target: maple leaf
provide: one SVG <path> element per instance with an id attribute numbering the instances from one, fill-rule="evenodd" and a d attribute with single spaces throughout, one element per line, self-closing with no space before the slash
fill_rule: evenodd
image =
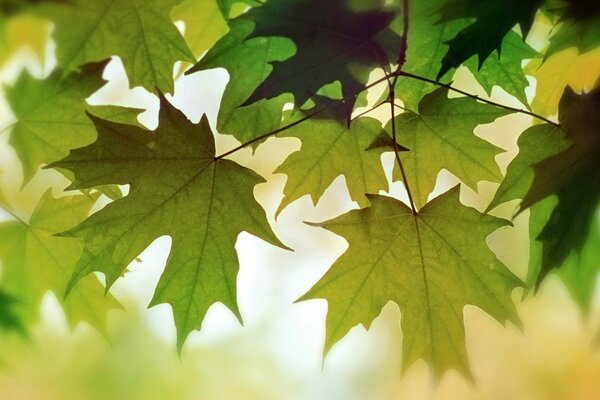
<path id="1" fill-rule="evenodd" d="M 284 93 L 293 93 L 296 106 L 301 106 L 318 92 L 321 87 L 336 81 L 341 83 L 343 96 L 347 99 L 347 119 L 353 108 L 355 100 L 351 97 L 363 89 L 368 79 L 371 68 L 388 66 L 389 62 L 386 50 L 378 41 L 378 35 L 389 35 L 388 27 L 395 17 L 394 13 L 381 10 L 374 10 L 358 13 L 352 11 L 345 0 L 330 0 L 325 3 L 318 0 L 293 0 L 289 1 L 270 1 L 259 7 L 253 8 L 239 17 L 254 22 L 255 27 L 250 37 L 269 37 L 276 36 L 290 38 L 296 46 L 296 53 L 289 59 L 279 62 L 273 62 L 273 70 L 243 104 L 250 104 L 264 98 L 269 99 Z"/>
<path id="2" fill-rule="evenodd" d="M 140 110 L 110 106 L 87 106 L 85 99 L 107 82 L 100 77 L 106 62 L 85 65 L 80 72 L 65 75 L 62 70 L 57 70 L 44 80 L 34 78 L 26 72 L 21 75 L 12 87 L 6 89 L 6 98 L 17 119 L 12 128 L 10 142 L 22 162 L 25 183 L 31 179 L 41 165 L 47 164 L 66 157 L 70 149 L 84 146 L 94 141 L 95 131 L 91 122 L 84 113 L 87 109 L 95 114 L 116 121 L 134 123 Z"/>
<path id="3" fill-rule="evenodd" d="M 500 50 L 503 39 L 512 28 L 518 24 L 525 38 L 533 23 L 535 13 L 543 0 L 447 0 L 441 9 L 443 21 L 459 19 L 475 18 L 474 22 L 463 29 L 452 39 L 448 41 L 449 49 L 442 61 L 442 66 L 438 74 L 438 79 L 452 68 L 457 67 L 474 55 L 478 55 L 479 67 L 494 50 Z"/>
<path id="4" fill-rule="evenodd" d="M 217 42 L 197 64 L 185 74 L 189 74 L 202 70 L 217 68 L 225 68 L 231 77 L 225 89 L 220 105 L 217 124 L 217 129 L 220 133 L 232 135 L 242 142 L 246 142 L 261 134 L 275 130 L 280 126 L 282 118 L 282 110 L 285 103 L 289 101 L 288 96 L 283 95 L 270 100 L 263 99 L 245 107 L 239 107 L 270 73 L 273 67 L 268 62 L 284 60 L 293 54 L 293 46 L 288 39 L 275 37 L 269 38 L 249 38 L 254 26 L 248 21 L 236 21 L 230 23 L 230 32 Z"/>
<path id="5" fill-rule="evenodd" d="M 542 264 L 536 279 L 538 284 L 551 270 L 560 266 L 572 251 L 578 252 L 587 236 L 593 216 L 600 198 L 600 133 L 598 129 L 600 122 L 597 111 L 600 100 L 600 90 L 596 89 L 589 94 L 577 95 L 568 86 L 560 102 L 559 111 L 560 129 L 547 124 L 533 127 L 526 131 L 519 140 L 520 152 L 509 166 L 506 177 L 488 209 L 502 202 L 518 198 L 523 198 L 520 207 L 522 211 L 552 195 L 558 196 L 558 203 L 544 227 L 536 238 L 543 243 L 543 253 Z"/>
<path id="6" fill-rule="evenodd" d="M 440 0 L 432 0 L 430 1 L 418 1 L 410 3 L 409 24 L 406 59 L 402 69 L 411 73 L 428 78 L 435 78 L 447 49 L 445 42 L 454 36 L 464 24 L 456 21 L 440 21 L 439 10 L 444 1 Z M 397 98 L 402 100 L 406 108 L 416 110 L 419 102 L 424 95 L 433 91 L 435 87 L 423 81 L 399 77 L 397 81 L 395 92 Z M 451 73 L 446 73 L 442 78 L 450 78 Z"/>
<path id="7" fill-rule="evenodd" d="M 563 24 L 554 35 L 550 38 L 550 43 L 544 57 L 547 57 L 560 51 L 572 47 L 576 47 L 580 53 L 585 53 L 596 48 L 600 42 L 600 31 L 597 26 L 600 26 L 600 2 L 594 1 L 568 0 L 566 4 L 562 9 L 563 14 L 559 21 Z"/>
<path id="8" fill-rule="evenodd" d="M 531 187 L 523 199 L 520 207 L 524 209 L 551 195 L 557 194 L 559 202 L 538 238 L 544 245 L 543 263 L 538 282 L 552 269 L 560 265 L 573 250 L 579 251 L 590 229 L 590 225 L 600 197 L 600 118 L 597 111 L 600 104 L 600 88 L 584 95 L 576 95 L 571 89 L 567 88 L 559 106 L 559 120 L 571 144 L 569 148 L 534 165 L 535 176 Z"/>
<path id="9" fill-rule="evenodd" d="M 68 71 L 76 71 L 83 64 L 105 60 L 112 56 L 119 56 L 122 60 L 132 87 L 141 86 L 152 92 L 172 93 L 173 87 L 173 66 L 176 61 L 196 61 L 181 35 L 169 18 L 170 10 L 180 1 L 174 0 L 97 0 L 93 1 L 81 0 L 71 0 L 65 5 L 48 6 L 41 12 L 56 23 L 53 37 L 57 45 L 57 57 L 58 65 Z"/>
<path id="10" fill-rule="evenodd" d="M 466 23 L 458 20 L 446 21 L 441 21 L 439 11 L 444 2 L 440 0 L 410 2 L 407 58 L 402 69 L 413 74 L 431 79 L 435 79 L 448 48 L 446 42 L 455 37 L 458 32 L 465 27 Z M 521 66 L 523 60 L 540 56 L 514 32 L 509 32 L 496 55 L 489 57 L 480 65 L 475 54 L 466 60 L 464 64 L 472 73 L 489 95 L 494 86 L 499 86 L 527 106 L 527 99 L 523 89 L 529 85 Z M 406 108 L 416 111 L 420 100 L 426 94 L 435 90 L 435 86 L 420 80 L 400 77 L 397 82 L 395 92 L 397 98 L 401 100 Z M 438 78 L 443 81 L 448 81 L 452 76 L 453 70 L 451 69 Z"/>
<path id="11" fill-rule="evenodd" d="M 98 194 L 91 196 L 77 195 L 54 199 L 49 189 L 43 196 L 28 220 L 23 219 L 0 224 L 0 257 L 3 267 L 1 286 L 6 293 L 18 298 L 22 305 L 17 311 L 17 315 L 25 319 L 34 319 L 38 313 L 37 307 L 48 290 L 52 290 L 58 299 L 62 298 L 73 269 L 83 250 L 83 243 L 78 239 L 53 236 L 57 233 L 72 228 L 86 217 L 97 198 Z M 85 321 L 106 335 L 106 320 L 108 311 L 121 308 L 120 304 L 110 295 L 105 295 L 103 286 L 95 276 L 88 276 L 72 292 L 70 297 L 64 300 L 62 305 L 68 320 L 72 326 L 81 321 Z"/>
<path id="12" fill-rule="evenodd" d="M 532 59 L 540 57 L 540 54 L 533 49 L 515 32 L 509 31 L 502 42 L 501 46 L 496 55 L 486 58 L 482 64 L 478 63 L 475 57 L 471 57 L 464 64 L 474 75 L 477 80 L 485 90 L 489 96 L 492 94 L 492 89 L 496 86 L 501 88 L 511 95 L 518 99 L 521 103 L 529 108 L 529 103 L 525 93 L 525 89 L 529 84 L 522 67 L 522 62 L 527 59 Z"/>
<path id="13" fill-rule="evenodd" d="M 289 156 L 283 164 L 275 170 L 275 173 L 285 173 L 288 177 L 284 191 L 284 197 L 276 214 L 292 202 L 306 194 L 310 194 L 314 205 L 338 175 L 344 175 L 351 198 L 363 206 L 368 204 L 365 193 L 377 193 L 388 185 L 380 159 L 382 151 L 367 151 L 368 147 L 378 135 L 384 133 L 380 121 L 366 117 L 362 117 L 353 120 L 350 127 L 338 121 L 325 119 L 312 119 L 284 131 L 280 136 L 299 138 L 302 142 L 301 149 Z"/>
<path id="14" fill-rule="evenodd" d="M 440 88 L 424 97 L 419 104 L 418 113 L 404 112 L 396 117 L 396 132 L 398 144 L 408 149 L 402 156 L 402 160 L 416 205 L 420 207 L 426 203 L 429 194 L 433 191 L 439 173 L 443 168 L 454 174 L 469 187 L 475 190 L 480 180 L 499 181 L 503 178 L 494 157 L 503 150 L 474 135 L 474 129 L 479 125 L 489 123 L 511 112 L 507 110 L 478 102 L 472 98 L 464 97 L 448 99 L 448 89 Z M 395 165 L 394 178 L 400 179 L 399 169 Z M 386 127 L 386 131 L 391 132 L 391 121 Z"/>
<path id="15" fill-rule="evenodd" d="M 265 217 L 264 211 L 255 200 L 252 193 L 254 186 L 262 181 L 256 173 L 229 160 L 215 158 L 214 140 L 206 116 L 196 126 L 190 122 L 162 96 L 158 130 L 153 133 L 138 127 L 114 123 L 91 116 L 98 132 L 98 139 L 94 144 L 71 152 L 70 156 L 52 166 L 72 170 L 76 176 L 71 188 L 85 188 L 108 184 L 131 184 L 128 196 L 111 203 L 65 235 L 85 239 L 85 253 L 78 262 L 68 288 L 72 290 L 77 281 L 94 270 L 105 274 L 108 288 L 112 285 L 130 262 L 158 237 L 168 235 L 172 240 L 171 252 L 151 304 L 170 303 L 173 308 L 179 347 L 190 332 L 198 327 L 209 307 L 216 302 L 221 302 L 232 310 L 237 317 L 241 319 L 236 300 L 236 277 L 238 262 L 234 246 L 239 233 L 245 231 L 260 237 L 276 245 L 283 246 L 274 235 Z"/>
<path id="16" fill-rule="evenodd" d="M 496 258 L 486 245 L 486 237 L 498 228 L 507 225 L 506 221 L 480 213 L 473 209 L 460 204 L 458 186 L 430 202 L 416 215 L 397 199 L 369 194 L 371 206 L 365 209 L 352 211 L 331 221 L 317 224 L 345 238 L 349 243 L 348 250 L 339 258 L 325 275 L 301 300 L 323 298 L 328 301 L 327 329 L 325 348 L 329 348 L 358 323 L 368 327 L 390 300 L 399 305 L 402 313 L 403 349 L 403 364 L 407 367 L 419 358 L 430 362 L 437 374 L 449 368 L 467 371 L 467 357 L 464 342 L 463 307 L 469 304 L 478 306 L 499 320 L 515 320 L 516 316 L 510 296 L 511 290 L 520 283 Z"/>
<path id="17" fill-rule="evenodd" d="M 517 144 L 519 148 L 519 152 L 509 165 L 505 176 L 496 192 L 494 197 L 488 206 L 486 211 L 490 211 L 497 206 L 503 203 L 517 199 L 521 199 L 525 197 L 534 180 L 534 173 L 533 166 L 545 159 L 563 151 L 569 147 L 569 143 L 561 127 L 548 124 L 539 124 L 531 127 L 524 131 L 519 138 Z"/>

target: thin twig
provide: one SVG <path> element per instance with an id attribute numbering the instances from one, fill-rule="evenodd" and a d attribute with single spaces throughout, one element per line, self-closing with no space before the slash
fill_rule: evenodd
<path id="1" fill-rule="evenodd" d="M 403 32 L 401 38 L 399 54 L 395 75 L 390 85 L 388 100 L 390 107 L 392 131 L 392 138 L 394 145 L 394 151 L 396 162 L 397 162 L 401 173 L 404 186 L 407 192 L 412 213 L 416 215 L 417 211 L 404 167 L 400 157 L 397 141 L 395 114 L 395 88 L 398 77 L 406 61 L 406 52 L 408 48 L 408 42 L 407 44 L 409 25 L 409 20 L 408 15 L 409 11 L 408 0 L 403 0 Z"/>
<path id="2" fill-rule="evenodd" d="M 403 71 L 399 71 L 397 75 L 418 80 L 442 87 L 447 88 L 447 89 L 484 103 L 508 110 L 528 115 L 543 121 L 547 123 L 555 126 L 560 127 L 560 124 L 550 120 L 540 115 L 527 110 L 517 108 L 509 106 L 489 100 L 456 88 L 451 86 L 452 85 L 442 83 L 438 81 Z"/>
<path id="3" fill-rule="evenodd" d="M 403 0 L 403 28 L 400 45 L 399 55 L 397 60 L 397 64 L 396 73 L 400 72 L 403 68 L 406 61 L 406 58 L 408 47 L 409 17 L 409 7 L 408 0 Z M 392 85 L 395 88 L 399 75 L 397 73 L 394 77 Z"/>
<path id="4" fill-rule="evenodd" d="M 536 118 L 555 126 L 560 126 L 560 125 L 542 116 L 529 111 L 508 106 L 488 100 L 440 82 L 404 71 L 402 69 L 406 61 L 406 55 L 408 48 L 409 14 L 409 7 L 408 0 L 403 0 L 403 30 L 401 38 L 399 54 L 397 61 L 397 66 L 395 70 L 361 89 L 357 92 L 349 96 L 339 99 L 335 99 L 328 106 L 313 112 L 298 120 L 279 128 L 261 135 L 242 144 L 226 152 L 215 157 L 215 160 L 219 160 L 236 152 L 250 145 L 275 135 L 295 126 L 344 102 L 350 99 L 355 98 L 361 93 L 383 82 L 387 82 L 389 87 L 390 95 L 387 100 L 360 114 L 360 116 L 372 111 L 386 102 L 394 103 L 394 89 L 399 77 L 404 77 L 419 80 L 443 87 L 466 96 L 482 102 L 515 112 L 522 113 Z M 409 185 L 405 181 L 405 186 Z M 396 124 L 392 122 L 393 127 Z"/>
<path id="5" fill-rule="evenodd" d="M 360 113 L 353 118 L 354 119 L 360 118 L 361 117 L 375 110 L 385 104 L 388 103 L 388 99 L 386 97 L 386 99 L 380 102 L 374 106 L 367 110 Z"/>
<path id="6" fill-rule="evenodd" d="M 399 167 L 404 185 L 405 189 L 406 189 L 409 200 L 412 213 L 416 216 L 417 212 L 412 194 L 405 170 L 401 161 L 396 137 L 395 112 L 395 105 L 393 101 L 390 101 L 391 118 L 392 130 L 392 138 L 394 145 L 394 149 L 395 157 Z M 390 97 L 394 96 L 394 91 L 392 90 Z"/>
<path id="7" fill-rule="evenodd" d="M 214 158 L 216 161 L 230 155 L 252 144 L 282 132 L 328 110 L 349 99 L 357 97 L 360 93 L 388 80 L 395 73 L 390 73 L 366 86 L 357 92 L 349 96 L 339 99 L 335 99 L 327 106 L 308 114 L 304 117 L 287 125 L 261 135 L 249 141 L 245 142 L 234 148 Z"/>

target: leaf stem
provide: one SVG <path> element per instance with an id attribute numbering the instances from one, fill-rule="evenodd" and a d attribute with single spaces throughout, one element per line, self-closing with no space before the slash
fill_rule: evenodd
<path id="1" fill-rule="evenodd" d="M 417 215 L 417 209 L 416 209 L 413 197 L 407 177 L 406 173 L 400 158 L 397 140 L 396 137 L 395 112 L 395 105 L 393 100 L 389 101 L 390 107 L 391 116 L 392 134 L 392 139 L 394 144 L 394 148 L 395 158 L 398 164 L 402 177 L 403 182 L 408 196 L 411 209 L 413 215 Z M 393 89 L 390 93 L 390 98 L 393 99 L 394 92 Z"/>
<path id="2" fill-rule="evenodd" d="M 396 162 L 397 162 L 402 176 L 402 180 L 408 196 L 411 210 L 413 215 L 417 215 L 417 211 L 404 167 L 400 157 L 397 140 L 395 117 L 395 87 L 399 76 L 406 61 L 406 52 L 408 48 L 409 14 L 409 9 L 408 0 L 403 0 L 403 30 L 400 42 L 400 46 L 399 55 L 397 61 L 397 66 L 395 70 L 393 80 L 389 84 L 389 90 L 388 101 L 390 105 L 390 111 L 392 131 L 392 138 L 394 145 L 394 151 Z"/>
<path id="3" fill-rule="evenodd" d="M 17 121 L 15 121 L 4 127 L 0 129 L 0 135 L 1 135 L 8 131 L 16 125 Z"/>
<path id="4" fill-rule="evenodd" d="M 27 227 L 29 226 L 26 222 L 10 209 L 4 205 L 0 203 L 0 209 L 5 211 L 6 212 L 16 220 L 22 224 Z"/>

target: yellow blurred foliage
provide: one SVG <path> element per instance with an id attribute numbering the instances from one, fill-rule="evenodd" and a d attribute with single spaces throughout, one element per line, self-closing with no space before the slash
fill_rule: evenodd
<path id="1" fill-rule="evenodd" d="M 46 60 L 46 46 L 49 38 L 50 30 L 50 25 L 48 21 L 31 15 L 23 14 L 2 20 L 0 16 L 0 65 L 4 64 L 13 55 L 18 51 L 25 47 L 29 49 L 33 54 L 38 62 L 43 65 Z"/>
<path id="2" fill-rule="evenodd" d="M 537 82 L 536 94 L 532 104 L 532 111 L 545 116 L 555 115 L 558 111 L 558 104 L 566 86 L 569 86 L 577 92 L 588 91 L 597 85 L 600 74 L 600 48 L 584 54 L 579 54 L 576 48 L 569 48 L 553 55 L 542 64 L 542 59 L 537 59 L 528 64 L 525 69 L 526 73 L 534 77 Z"/>

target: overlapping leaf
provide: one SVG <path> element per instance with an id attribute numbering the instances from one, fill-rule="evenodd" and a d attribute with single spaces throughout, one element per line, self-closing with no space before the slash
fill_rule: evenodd
<path id="1" fill-rule="evenodd" d="M 502 42 L 501 46 L 497 53 L 485 59 L 482 64 L 478 64 L 475 57 L 472 57 L 463 64 L 472 72 L 477 80 L 486 91 L 488 95 L 492 95 L 492 89 L 496 86 L 501 88 L 509 94 L 515 97 L 523 104 L 528 107 L 529 103 L 524 90 L 529 86 L 529 84 L 522 66 L 524 60 L 537 58 L 541 55 L 535 51 L 527 44 L 523 40 L 519 35 L 512 31 L 509 31 Z"/>
<path id="2" fill-rule="evenodd" d="M 500 50 L 502 42 L 507 34 L 515 25 L 519 25 L 524 38 L 533 24 L 535 13 L 543 0 L 447 0 L 442 7 L 443 21 L 474 18 L 474 22 L 463 29 L 452 39 L 448 41 L 449 49 L 442 62 L 442 66 L 438 76 L 439 78 L 452 68 L 457 67 L 474 55 L 478 56 L 479 65 L 481 66 L 486 58 L 495 50 Z"/>
<path id="3" fill-rule="evenodd" d="M 518 141 L 519 153 L 510 164 L 505 177 L 492 200 L 488 206 L 488 211 L 503 203 L 517 199 L 521 199 L 525 197 L 534 180 L 534 173 L 533 166 L 538 163 L 562 151 L 566 150 L 569 146 L 569 142 L 560 126 L 556 126 L 548 124 L 540 124 L 529 128 L 521 134 Z"/>
<path id="4" fill-rule="evenodd" d="M 72 169 L 76 175 L 73 188 L 84 188 L 107 184 L 131 184 L 130 192 L 127 196 L 110 204 L 70 231 L 67 235 L 85 239 L 85 253 L 76 265 L 76 269 L 68 288 L 73 289 L 78 280 L 93 271 L 99 271 L 105 274 L 108 286 L 112 285 L 130 262 L 158 237 L 168 235 L 172 240 L 171 252 L 151 304 L 170 303 L 173 309 L 180 347 L 190 331 L 198 328 L 209 307 L 216 302 L 222 302 L 240 318 L 236 298 L 236 276 L 238 265 L 235 243 L 239 232 L 246 231 L 261 237 L 276 245 L 281 245 L 272 232 L 263 211 L 253 197 L 253 187 L 262 180 L 257 174 L 230 161 L 215 158 L 214 139 L 205 116 L 198 125 L 194 125 L 162 97 L 158 131 L 152 133 L 135 126 L 118 124 L 91 117 L 98 131 L 98 140 L 92 145 L 72 152 L 68 158 L 55 164 L 56 167 Z"/>
<path id="5" fill-rule="evenodd" d="M 440 0 L 410 2 L 407 58 L 402 70 L 434 80 L 442 65 L 442 61 L 448 50 L 447 42 L 454 37 L 461 29 L 465 27 L 466 23 L 458 20 L 440 21 L 440 9 L 445 2 Z M 494 50 L 491 57 L 487 57 L 483 63 L 479 63 L 476 54 L 463 61 L 465 65 L 489 94 L 494 86 L 500 86 L 527 106 L 527 101 L 524 90 L 528 83 L 521 65 L 523 60 L 536 57 L 539 55 L 514 32 L 508 32 L 498 51 Z M 434 90 L 435 86 L 423 81 L 407 78 L 399 78 L 395 92 L 397 97 L 411 110 L 416 111 L 419 102 L 424 95 Z M 439 79 L 445 81 L 449 80 L 452 76 L 453 69 L 449 68 Z"/>
<path id="6" fill-rule="evenodd" d="M 291 39 L 296 47 L 295 55 L 284 61 L 273 63 L 273 70 L 264 82 L 250 95 L 245 104 L 250 104 L 264 98 L 269 99 L 284 93 L 293 93 L 296 106 L 301 106 L 327 84 L 337 81 L 341 83 L 343 96 L 348 97 L 346 117 L 350 116 L 355 100 L 350 97 L 363 89 L 372 68 L 388 66 L 389 62 L 386 50 L 378 41 L 378 35 L 385 35 L 387 39 L 392 34 L 387 30 L 394 17 L 394 13 L 381 10 L 374 10 L 358 13 L 352 11 L 345 0 L 333 0 L 325 2 L 317 0 L 291 0 L 289 1 L 270 1 L 259 7 L 255 7 L 240 17 L 254 22 L 255 27 L 250 37 L 270 37 L 277 36 Z"/>
<path id="7" fill-rule="evenodd" d="M 526 208 L 551 195 L 558 195 L 559 202 L 551 217 L 538 238 L 544 243 L 544 251 L 542 268 L 539 279 L 543 278 L 547 272 L 561 264 L 572 251 L 579 251 L 588 234 L 600 196 L 600 118 L 598 111 L 600 104 L 600 90 L 597 89 L 588 94 L 579 96 L 567 88 L 561 100 L 559 115 L 560 121 L 571 144 L 568 149 L 534 165 L 535 176 L 531 187 L 523 199 L 521 207 Z"/>
<path id="8" fill-rule="evenodd" d="M 217 128 L 220 133 L 233 135 L 242 142 L 246 142 L 260 135 L 278 128 L 281 123 L 283 107 L 287 100 L 285 95 L 269 100 L 263 99 L 245 107 L 239 107 L 272 71 L 272 67 L 269 62 L 284 60 L 293 54 L 293 46 L 289 39 L 275 37 L 271 38 L 248 38 L 253 28 L 251 23 L 244 21 L 236 21 L 230 24 L 230 32 L 220 40 L 216 44 L 188 73 L 193 73 L 197 71 L 216 68 L 224 68 L 229 72 L 230 78 L 223 95 L 220 106 L 217 124 Z"/>
<path id="9" fill-rule="evenodd" d="M 141 86 L 153 92 L 158 90 L 164 93 L 170 93 L 173 89 L 173 66 L 176 61 L 195 62 L 194 58 L 181 35 L 169 18 L 171 10 L 181 0 L 93 0 L 70 0 L 67 4 L 47 7 L 44 13 L 56 23 L 53 37 L 57 45 L 57 59 L 59 66 L 68 71 L 77 71 L 82 64 L 101 61 L 112 56 L 119 56 L 122 60 L 132 87 Z"/>
<path id="10" fill-rule="evenodd" d="M 406 171 L 408 183 L 418 208 L 426 203 L 429 194 L 433 191 L 439 172 L 444 168 L 455 175 L 475 191 L 480 180 L 500 181 L 502 176 L 494 157 L 503 150 L 474 135 L 474 129 L 479 125 L 493 122 L 497 118 L 507 115 L 510 111 L 478 102 L 473 99 L 465 97 L 449 99 L 447 89 L 441 88 L 427 95 L 420 101 L 418 113 L 406 112 L 396 116 L 397 143 L 410 150 L 401 156 Z M 400 174 L 396 169 L 393 177 L 398 178 Z M 385 129 L 391 133 L 391 122 Z"/>
<path id="11" fill-rule="evenodd" d="M 538 283 L 551 270 L 560 266 L 572 251 L 578 252 L 586 238 L 600 197 L 600 121 L 597 110 L 600 103 L 600 90 L 596 89 L 589 94 L 577 95 L 568 87 L 561 99 L 559 117 L 561 129 L 553 126 L 543 125 L 534 127 L 525 132 L 520 140 L 521 150 L 507 171 L 507 175 L 490 206 L 515 198 L 523 198 L 521 209 L 527 208 L 550 196 L 558 195 L 558 203 L 537 239 L 543 243 L 543 255 L 541 268 L 537 278 Z"/>
<path id="12" fill-rule="evenodd" d="M 481 213 L 460 204 L 458 187 L 430 202 L 416 215 L 404 204 L 392 198 L 370 195 L 371 206 L 365 209 L 352 211 L 331 221 L 317 224 L 342 236 L 349 242 L 349 248 L 303 299 L 325 298 L 328 302 L 326 345 L 327 350 L 357 324 L 363 324 L 368 328 L 387 303 L 392 301 L 398 304 L 402 313 L 403 347 L 403 361 L 406 366 L 421 358 L 431 363 L 437 374 L 449 368 L 467 371 L 467 358 L 464 342 L 463 309 L 466 304 L 476 305 L 501 321 L 516 318 L 510 295 L 511 290 L 520 283 L 496 258 L 486 245 L 486 237 L 507 222 Z"/>
<path id="13" fill-rule="evenodd" d="M 101 76 L 106 62 L 85 65 L 80 72 L 64 76 L 63 71 L 58 70 L 44 80 L 35 79 L 25 71 L 13 86 L 6 91 L 6 97 L 17 120 L 12 128 L 10 142 L 22 162 L 26 182 L 31 179 L 40 166 L 56 161 L 67 156 L 70 149 L 90 144 L 95 139 L 95 129 L 84 111 L 89 110 L 95 114 L 114 121 L 134 123 L 139 110 L 109 106 L 89 107 L 84 100 L 105 83 Z"/>
<path id="14" fill-rule="evenodd" d="M 0 258 L 4 267 L 0 286 L 6 293 L 19 300 L 19 307 L 15 309 L 16 315 L 31 320 L 37 316 L 41 300 L 48 290 L 52 291 L 58 299 L 62 299 L 69 279 L 76 263 L 82 253 L 83 243 L 78 239 L 53 236 L 57 233 L 73 227 L 86 218 L 97 197 L 78 195 L 54 199 L 48 190 L 28 220 L 0 223 Z M 80 284 L 62 304 L 68 321 L 74 326 L 78 321 L 86 321 L 101 332 L 105 333 L 107 313 L 111 310 L 120 308 L 119 303 L 110 295 L 105 295 L 103 286 L 94 275 L 85 278 Z"/>
<path id="15" fill-rule="evenodd" d="M 563 14 L 560 19 L 562 25 L 554 35 L 550 39 L 550 44 L 546 52 L 546 57 L 553 54 L 570 47 L 576 47 L 580 53 L 584 53 L 594 49 L 600 44 L 600 17 L 600 2 L 594 1 L 568 0 L 563 10 Z"/>

